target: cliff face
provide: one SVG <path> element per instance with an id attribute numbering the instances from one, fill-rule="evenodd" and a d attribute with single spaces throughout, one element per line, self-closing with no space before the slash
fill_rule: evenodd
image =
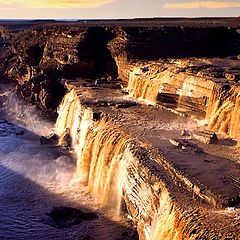
<path id="1" fill-rule="evenodd" d="M 2 79 L 18 81 L 20 94 L 30 102 L 36 103 L 43 109 L 55 109 L 64 93 L 60 80 L 65 79 L 110 77 L 115 78 L 119 76 L 123 81 L 129 82 L 128 88 L 134 97 L 146 99 L 152 102 L 158 101 L 175 109 L 185 107 L 202 116 L 204 114 L 212 86 L 212 76 L 224 80 L 227 73 L 230 78 L 239 73 L 239 65 L 236 69 L 229 64 L 220 67 L 211 61 L 207 60 L 196 63 L 185 61 L 169 61 L 168 58 L 210 57 L 237 56 L 240 52 L 240 39 L 237 27 L 208 27 L 204 28 L 180 27 L 143 27 L 139 28 L 125 27 L 92 27 L 88 28 L 74 26 L 70 27 L 64 26 L 43 27 L 39 26 L 31 29 L 12 33 L 3 28 L 1 32 L 2 38 L 1 57 L 0 61 Z M 155 80 L 148 83 L 149 78 Z"/>
<path id="2" fill-rule="evenodd" d="M 1 67 L 1 77 L 7 81 L 17 81 L 19 88 L 19 93 L 28 101 L 37 105 L 44 110 L 54 111 L 59 104 L 63 96 L 65 91 L 60 81 L 66 78 L 82 78 L 117 77 L 117 67 L 107 47 L 108 41 L 113 38 L 114 34 L 101 28 L 91 28 L 59 27 L 51 26 L 53 27 L 38 27 L 9 34 L 8 38 L 5 42 L 1 49 L 1 57 L 0 61 Z"/>
<path id="3" fill-rule="evenodd" d="M 219 27 L 215 26 L 213 27 L 157 27 L 150 27 L 134 28 L 126 27 L 115 29 L 118 37 L 114 42 L 117 45 L 113 47 L 113 51 L 117 56 L 121 56 L 124 52 L 128 60 L 156 60 L 164 58 L 209 57 L 220 57 L 235 56 L 240 53 L 240 39 L 238 29 L 237 27 Z"/>

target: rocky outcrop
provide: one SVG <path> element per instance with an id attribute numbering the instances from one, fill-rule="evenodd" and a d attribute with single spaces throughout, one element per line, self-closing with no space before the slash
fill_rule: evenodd
<path id="1" fill-rule="evenodd" d="M 86 28 L 53 26 L 49 27 L 40 26 L 22 31 L 11 33 L 7 43 L 1 48 L 2 53 L 0 61 L 1 73 L 2 79 L 8 81 L 17 81 L 19 92 L 27 101 L 38 105 L 41 109 L 46 110 L 50 113 L 56 110 L 65 92 L 63 85 L 61 83 L 62 79 L 69 78 L 75 79 L 78 78 L 92 78 L 96 79 L 102 77 L 109 78 L 113 78 L 117 77 L 117 67 L 112 57 L 110 52 L 107 48 L 107 44 L 115 35 L 101 27 Z"/>

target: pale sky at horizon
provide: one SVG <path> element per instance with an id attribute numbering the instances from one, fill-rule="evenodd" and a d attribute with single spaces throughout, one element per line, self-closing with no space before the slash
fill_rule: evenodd
<path id="1" fill-rule="evenodd" d="M 201 17 L 228 16 L 240 16 L 240 0 L 162 0 L 31 0 L 33 1 L 25 0 L 0 0 L 0 8 L 1 10 L 0 19 L 72 19 L 98 19 L 105 18 L 103 19 L 126 18 L 155 17 Z"/>

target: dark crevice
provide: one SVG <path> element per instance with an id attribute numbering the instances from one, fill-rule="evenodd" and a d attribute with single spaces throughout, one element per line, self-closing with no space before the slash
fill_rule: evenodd
<path id="1" fill-rule="evenodd" d="M 28 49 L 26 51 L 26 55 L 27 55 L 26 59 L 26 63 L 30 65 L 36 66 L 39 65 L 40 62 L 42 58 L 44 50 L 44 47 L 43 46 L 35 45 L 33 46 L 32 46 Z"/>
<path id="2" fill-rule="evenodd" d="M 93 27 L 88 29 L 85 37 L 79 44 L 77 48 L 79 60 L 80 62 L 83 61 L 87 64 L 91 65 L 93 71 L 89 74 L 92 78 L 96 78 L 104 76 L 110 76 L 114 78 L 117 77 L 118 73 L 117 66 L 113 58 L 109 49 L 108 50 L 108 45 L 109 41 L 113 39 L 115 36 L 113 33 L 101 27 Z"/>
<path id="3" fill-rule="evenodd" d="M 53 69 L 44 74 L 41 74 L 33 78 L 23 85 L 18 85 L 18 92 L 23 99 L 29 103 L 36 105 L 39 109 L 43 111 L 43 115 L 45 112 L 53 120 L 55 120 L 57 116 L 56 110 L 62 100 L 62 99 L 66 92 L 64 85 L 62 84 L 58 75 L 58 72 Z"/>

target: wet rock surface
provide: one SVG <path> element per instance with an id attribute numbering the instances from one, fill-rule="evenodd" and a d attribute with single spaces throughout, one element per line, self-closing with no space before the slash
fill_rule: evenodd
<path id="1" fill-rule="evenodd" d="M 54 133 L 50 134 L 51 135 L 44 137 L 46 136 L 41 136 L 40 139 L 40 143 L 41 145 L 56 144 L 54 145 L 58 144 L 59 137 Z"/>
<path id="2" fill-rule="evenodd" d="M 47 214 L 52 220 L 53 222 L 53 226 L 60 229 L 70 227 L 81 223 L 85 221 L 92 221 L 97 219 L 98 217 L 98 215 L 94 213 L 81 211 L 81 210 L 69 207 L 54 207 L 51 212 Z"/>

